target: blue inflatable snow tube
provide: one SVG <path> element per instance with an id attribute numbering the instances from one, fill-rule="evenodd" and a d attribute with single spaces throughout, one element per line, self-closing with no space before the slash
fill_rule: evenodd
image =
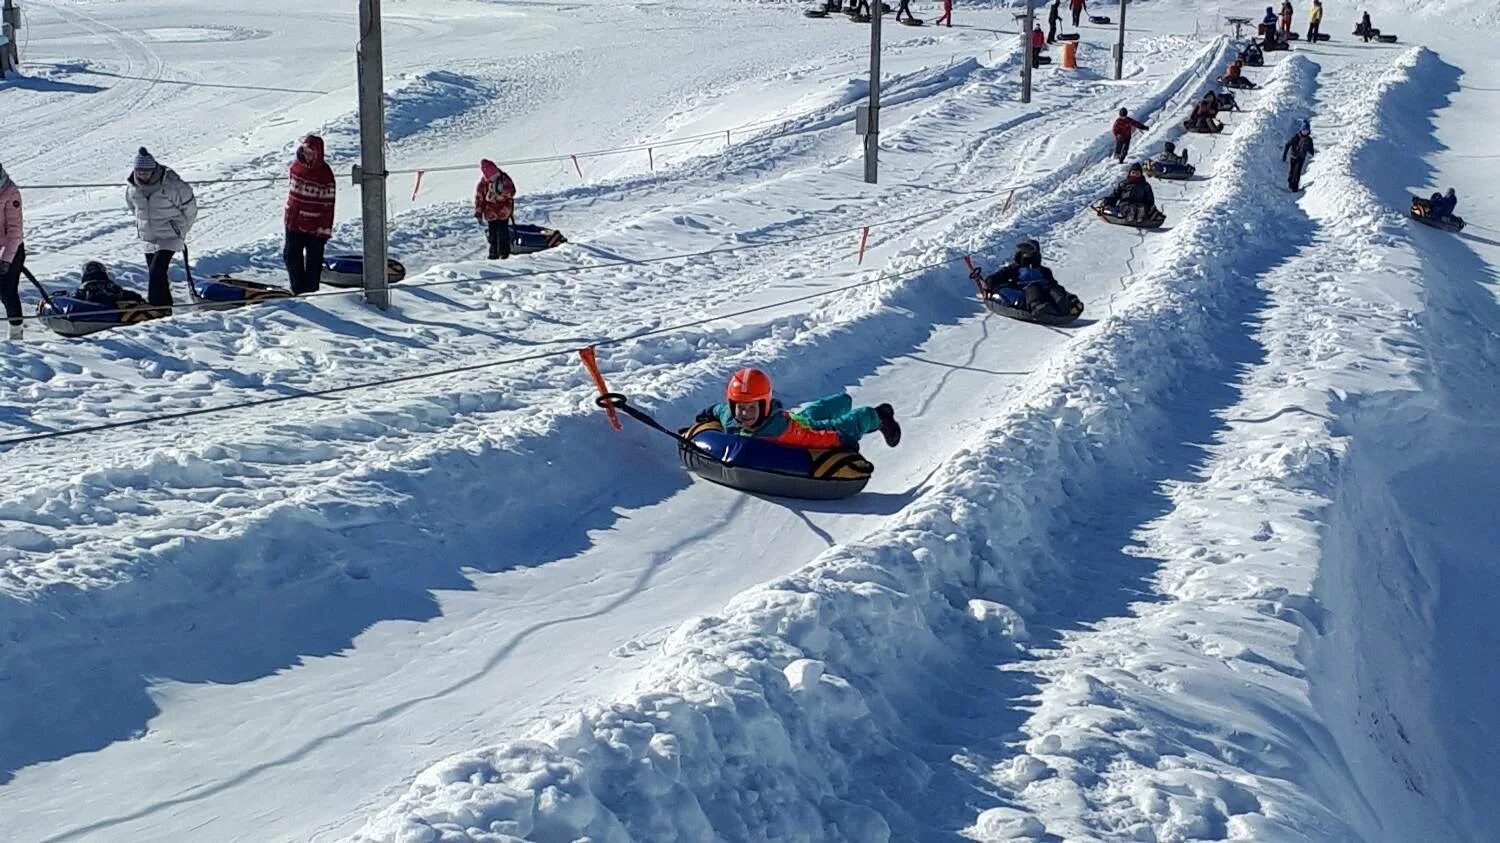
<path id="1" fill-rule="evenodd" d="M 321 282 L 338 287 L 363 287 L 363 256 L 354 254 L 343 254 L 325 257 Z M 388 259 L 388 283 L 398 283 L 406 278 L 406 270 L 403 264 L 393 259 Z"/>
<path id="2" fill-rule="evenodd" d="M 101 303 L 79 298 L 62 292 L 50 293 L 49 300 L 38 303 L 37 316 L 48 328 L 61 335 L 72 337 L 82 336 L 126 324 L 133 324 L 168 315 L 169 310 L 154 308 L 142 301 L 126 300 L 109 303 Z"/>
<path id="3" fill-rule="evenodd" d="M 749 492 L 778 496 L 817 499 L 837 499 L 857 494 L 868 482 L 875 468 L 854 449 L 809 449 L 785 446 L 762 439 L 726 433 L 717 422 L 706 422 L 684 431 L 679 451 L 684 467 L 707 480 Z"/>

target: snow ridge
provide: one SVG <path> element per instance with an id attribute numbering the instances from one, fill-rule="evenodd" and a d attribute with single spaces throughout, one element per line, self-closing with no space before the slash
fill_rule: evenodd
<path id="1" fill-rule="evenodd" d="M 1194 369 L 1219 359 L 1211 339 L 1234 324 L 1219 309 L 1236 295 L 1238 275 L 1215 267 L 1254 260 L 1287 234 L 1277 222 L 1250 229 L 1242 212 L 1280 172 L 1279 159 L 1259 139 L 1281 131 L 1306 112 L 1314 74 L 1307 60 L 1293 56 L 1271 72 L 1257 105 L 1232 136 L 1200 204 L 1168 234 L 1159 257 L 1128 287 L 1112 318 L 1056 356 L 1005 414 L 992 420 L 971 448 L 958 452 L 893 524 L 860 543 L 833 548 L 802 570 L 735 598 L 720 615 L 683 624 L 667 641 L 635 691 L 608 706 L 588 709 L 535 740 L 469 753 L 428 768 L 400 801 L 369 822 L 358 840 L 564 840 L 691 839 L 882 840 L 974 823 L 974 801 L 995 807 L 979 824 L 1036 838 L 1043 824 L 1000 805 L 982 770 L 967 780 L 971 792 L 931 805 L 909 798 L 950 768 L 942 747 L 916 745 L 902 722 L 936 706 L 953 719 L 993 717 L 998 701 L 968 698 L 950 667 L 966 659 L 1006 660 L 1024 637 L 1028 581 L 1055 563 L 1037 542 L 1067 525 L 1072 494 L 1095 479 L 1138 469 L 1141 458 L 1131 446 L 1162 421 L 1156 407 L 1190 384 Z M 1223 259 L 1207 267 L 1195 256 L 1213 247 Z"/>

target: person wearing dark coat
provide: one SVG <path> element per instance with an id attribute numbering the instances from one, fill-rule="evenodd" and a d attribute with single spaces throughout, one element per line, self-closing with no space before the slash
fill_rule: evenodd
<path id="1" fill-rule="evenodd" d="M 1109 194 L 1102 199 L 1103 204 L 1108 207 L 1117 207 L 1127 219 L 1138 221 L 1146 219 L 1155 208 L 1153 189 L 1145 178 L 1141 164 L 1132 164 L 1127 172 L 1126 178 Z"/>
<path id="2" fill-rule="evenodd" d="M 1304 120 L 1301 125 L 1299 131 L 1285 144 L 1283 152 L 1283 161 L 1289 161 L 1288 186 L 1291 191 L 1296 192 L 1300 190 L 1300 181 L 1307 159 L 1315 154 L 1313 142 L 1311 138 L 1309 121 Z"/>
<path id="3" fill-rule="evenodd" d="M 1060 7 L 1061 0 L 1053 0 L 1048 12 L 1048 31 L 1046 40 L 1048 44 L 1056 43 L 1057 30 L 1061 20 Z"/>
<path id="4" fill-rule="evenodd" d="M 1456 210 L 1457 198 L 1455 188 L 1449 187 L 1445 194 L 1433 193 L 1429 201 L 1429 208 L 1434 215 L 1440 218 L 1452 217 Z"/>
<path id="5" fill-rule="evenodd" d="M 1361 19 L 1355 30 L 1354 34 L 1361 36 L 1364 42 L 1368 42 L 1374 38 L 1372 24 L 1369 12 L 1367 11 L 1362 14 Z"/>
<path id="6" fill-rule="evenodd" d="M 1010 263 L 986 277 L 977 265 L 969 275 L 980 287 L 987 298 L 1001 299 L 1014 305 L 1015 293 L 1007 298 L 1005 291 L 1020 292 L 1019 303 L 1032 314 L 1049 312 L 1061 316 L 1078 312 L 1082 307 L 1075 297 L 1057 283 L 1051 269 L 1042 265 L 1039 244 L 1036 240 L 1027 240 L 1018 244 Z"/>

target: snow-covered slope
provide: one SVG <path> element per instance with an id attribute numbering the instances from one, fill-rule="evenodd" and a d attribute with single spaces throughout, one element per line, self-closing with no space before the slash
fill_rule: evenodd
<path id="1" fill-rule="evenodd" d="M 1274 56 L 1221 137 L 1184 136 L 1175 124 L 1228 58 L 1212 10 L 1166 3 L 1133 7 L 1126 80 L 1108 80 L 1110 28 L 1085 26 L 1079 72 L 1039 71 L 1035 103 L 1019 105 L 1009 13 L 961 8 L 955 29 L 888 27 L 881 185 L 863 185 L 851 107 L 861 96 L 866 29 L 766 5 L 541 7 L 449 1 L 391 8 L 392 162 L 415 168 L 631 147 L 579 160 L 518 165 L 523 218 L 563 226 L 572 245 L 498 266 L 478 261 L 467 170 L 427 172 L 416 200 L 397 186 L 395 245 L 417 275 L 385 315 L 338 295 L 231 313 L 191 313 L 73 343 L 29 337 L 0 362 L 0 419 L 10 437 L 537 353 L 555 356 L 315 399 L 12 447 L 0 455 L 0 814 L 22 839 L 824 839 L 1481 839 L 1495 748 L 1482 662 L 1488 538 L 1481 521 L 1495 483 L 1483 457 L 1492 396 L 1495 244 L 1477 225 L 1458 238 L 1402 220 L 1406 193 L 1456 181 L 1476 224 L 1500 206 L 1478 159 L 1486 94 L 1500 76 L 1468 35 L 1430 29 L 1432 49 L 1336 42 Z M 351 15 L 275 20 L 292 7 L 225 13 L 70 1 L 32 4 L 28 78 L 0 92 L 25 113 L 31 154 L 0 156 L 22 185 L 70 180 L 144 141 L 185 174 L 276 175 L 298 131 L 325 130 L 342 167 L 353 155 L 348 56 L 326 51 L 288 82 L 276 59 L 350 36 Z M 859 498 L 824 505 L 762 499 L 690 482 L 650 431 L 607 429 L 572 349 L 607 338 L 661 331 L 598 349 L 609 382 L 667 423 L 712 401 L 732 367 L 767 365 L 788 397 L 839 390 L 895 403 L 908 433 Z M 1193 152 L 1200 178 L 1156 186 L 1170 228 L 1146 236 L 1099 224 L 1085 206 L 1115 180 L 1104 129 L 1121 105 Z M 1054 331 L 976 313 L 960 258 L 992 266 L 1028 235 L 1089 309 L 1076 328 Z M 58 273 L 87 255 L 132 259 L 117 189 L 28 192 L 38 269 Z M 199 270 L 275 273 L 278 188 L 208 185 Z M 1309 115 L 1321 149 L 1302 196 L 1282 191 L 1281 140 Z M 203 44 L 262 33 L 256 65 Z M 81 140 L 50 155 L 42 142 L 50 119 Z M 742 126 L 723 141 L 639 148 Z M 175 134 L 169 125 L 194 110 L 213 116 Z M 863 267 L 852 258 L 863 225 L 873 225 Z M 672 328 L 760 305 L 767 310 Z"/>

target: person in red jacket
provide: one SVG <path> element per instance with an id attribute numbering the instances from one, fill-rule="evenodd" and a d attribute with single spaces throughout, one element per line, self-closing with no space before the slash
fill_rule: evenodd
<path id="1" fill-rule="evenodd" d="M 953 6 L 951 0 L 942 0 L 942 8 L 943 12 L 941 16 L 934 21 L 934 25 L 944 25 L 951 28 L 951 18 Z"/>
<path id="2" fill-rule="evenodd" d="M 488 259 L 509 259 L 512 240 L 511 222 L 514 206 L 515 186 L 511 178 L 492 161 L 484 158 L 480 164 L 482 176 L 475 193 L 474 216 L 487 224 Z"/>
<path id="3" fill-rule="evenodd" d="M 1032 31 L 1030 41 L 1032 53 L 1032 67 L 1037 66 L 1040 62 L 1041 53 L 1045 49 L 1046 39 L 1040 25 L 1038 23 Z"/>
<path id="4" fill-rule="evenodd" d="M 326 244 L 331 237 L 335 214 L 336 185 L 334 174 L 325 159 L 325 150 L 322 138 L 310 133 L 301 141 L 289 170 L 290 185 L 284 215 L 286 234 L 283 256 L 293 294 L 315 293 L 319 288 Z"/>
<path id="5" fill-rule="evenodd" d="M 1072 17 L 1072 24 L 1075 29 L 1080 25 L 1080 18 L 1081 14 L 1086 7 L 1086 0 L 1070 0 L 1070 9 Z"/>
<path id="6" fill-rule="evenodd" d="M 1114 139 L 1114 155 L 1120 163 L 1124 163 L 1129 150 L 1130 142 L 1135 130 L 1148 130 L 1149 126 L 1129 117 L 1127 108 L 1119 108 L 1117 119 L 1113 122 L 1112 131 Z"/>

